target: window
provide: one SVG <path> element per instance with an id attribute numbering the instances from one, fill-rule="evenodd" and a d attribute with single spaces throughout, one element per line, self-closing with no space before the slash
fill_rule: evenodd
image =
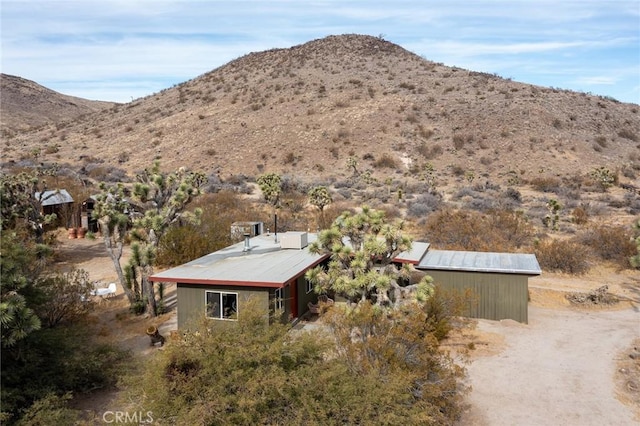
<path id="1" fill-rule="evenodd" d="M 284 289 L 283 288 L 279 288 L 275 290 L 275 298 L 274 305 L 276 310 L 283 310 L 283 293 Z"/>
<path id="2" fill-rule="evenodd" d="M 307 278 L 306 283 L 306 293 L 308 294 L 312 292 L 313 290 L 313 285 Z"/>
<path id="3" fill-rule="evenodd" d="M 206 315 L 208 318 L 221 319 L 237 319 L 237 303 L 238 297 L 237 293 L 205 291 L 206 301 Z"/>

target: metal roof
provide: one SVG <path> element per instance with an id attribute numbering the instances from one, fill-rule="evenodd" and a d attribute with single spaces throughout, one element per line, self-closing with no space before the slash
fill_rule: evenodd
<path id="1" fill-rule="evenodd" d="M 468 271 L 475 272 L 489 272 L 510 274 L 535 275 L 541 275 L 541 270 L 535 254 L 482 252 L 438 250 L 429 250 L 416 267 L 417 269 L 434 270 Z"/>
<path id="2" fill-rule="evenodd" d="M 416 266 L 420 262 L 429 248 L 430 244 L 425 242 L 419 242 L 413 241 L 411 250 L 403 252 L 394 258 L 394 261 L 405 263 L 410 263 Z"/>
<path id="3" fill-rule="evenodd" d="M 245 250 L 245 240 L 182 265 L 153 275 L 150 279 L 155 282 L 172 282 L 219 285 L 232 285 L 256 287 L 281 287 L 292 279 L 299 276 L 329 256 L 313 254 L 308 251 L 308 247 L 301 249 L 282 249 L 279 242 L 276 242 L 273 234 L 268 235 L 262 234 L 249 239 L 249 250 Z M 309 243 L 316 240 L 316 234 L 308 234 Z M 279 239 L 284 234 L 279 234 Z"/>
<path id="4" fill-rule="evenodd" d="M 74 201 L 70 194 L 64 189 L 59 190 L 48 190 L 43 192 L 41 198 L 41 193 L 37 192 L 34 194 L 35 198 L 41 200 L 41 204 L 43 207 L 46 206 L 56 205 L 68 203 L 73 203 Z"/>

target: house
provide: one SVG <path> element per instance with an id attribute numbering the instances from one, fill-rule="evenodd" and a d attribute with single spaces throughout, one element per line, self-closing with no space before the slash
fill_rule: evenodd
<path id="1" fill-rule="evenodd" d="M 287 232 L 276 235 L 272 234 L 263 234 L 252 237 L 248 235 L 240 242 L 177 267 L 153 275 L 150 280 L 154 282 L 173 282 L 177 284 L 177 304 L 178 328 L 184 327 L 190 322 L 196 320 L 204 314 L 209 318 L 226 321 L 233 320 L 242 313 L 243 306 L 251 297 L 257 302 L 259 308 L 283 310 L 283 319 L 295 320 L 306 313 L 308 302 L 317 300 L 310 283 L 303 277 L 307 271 L 327 259 L 328 255 L 313 254 L 308 251 L 308 244 L 316 240 L 316 234 L 304 232 Z"/>
<path id="2" fill-rule="evenodd" d="M 209 318 L 224 321 L 233 320 L 242 314 L 243 305 L 251 298 L 255 299 L 261 309 L 270 310 L 276 309 L 283 310 L 283 320 L 296 320 L 308 312 L 308 302 L 315 302 L 317 298 L 310 283 L 305 278 L 306 271 L 320 264 L 329 258 L 328 254 L 313 254 L 308 251 L 308 244 L 316 240 L 317 234 L 302 232 L 287 232 L 278 235 L 266 234 L 252 236 L 247 232 L 243 241 L 180 266 L 153 275 L 150 279 L 154 282 L 176 282 L 177 286 L 178 327 L 181 328 L 205 314 Z M 424 242 L 414 242 L 411 250 L 400 254 L 393 261 L 397 263 L 410 263 L 418 270 L 431 275 L 436 283 L 447 289 L 459 291 L 471 290 L 475 296 L 475 302 L 469 306 L 468 316 L 496 320 L 508 318 L 526 323 L 528 307 L 528 277 L 540 274 L 540 268 L 534 254 L 487 253 L 456 251 L 430 250 L 429 244 Z"/>

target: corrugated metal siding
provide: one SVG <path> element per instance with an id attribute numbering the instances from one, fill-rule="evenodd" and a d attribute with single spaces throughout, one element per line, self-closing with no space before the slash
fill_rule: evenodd
<path id="1" fill-rule="evenodd" d="M 205 316 L 205 291 L 222 291 L 238 293 L 238 315 L 242 315 L 243 305 L 250 298 L 254 298 L 257 302 L 260 309 L 268 310 L 270 306 L 269 303 L 269 288 L 252 288 L 233 286 L 218 286 L 206 285 L 202 286 L 190 284 L 177 283 L 177 309 L 178 329 L 184 329 L 189 323 L 197 321 Z M 217 322 L 215 319 L 211 321 Z"/>
<path id="2" fill-rule="evenodd" d="M 470 303 L 468 316 L 474 318 L 481 318 L 493 320 L 510 319 L 524 323 L 528 323 L 528 278 L 525 276 L 509 274 L 464 272 L 455 271 L 425 270 L 428 274 L 434 278 L 434 282 L 441 285 L 444 289 L 463 293 L 468 289 L 473 292 L 475 303 Z"/>

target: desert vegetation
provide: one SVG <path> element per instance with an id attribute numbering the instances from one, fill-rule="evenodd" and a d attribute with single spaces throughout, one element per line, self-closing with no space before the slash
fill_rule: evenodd
<path id="1" fill-rule="evenodd" d="M 27 124 L 3 125 L 3 167 L 0 190 L 2 254 L 2 423 L 71 423 L 79 417 L 68 403 L 97 389 L 114 386 L 118 378 L 127 403 L 148 408 L 171 424 L 206 423 L 213 415 L 221 424 L 278 422 L 332 424 L 384 422 L 390 424 L 450 424 L 459 414 L 465 389 L 460 380 L 463 373 L 441 350 L 440 343 L 459 323 L 453 295 L 443 295 L 427 277 L 406 284 L 411 271 L 372 268 L 371 258 L 383 258 L 417 240 L 429 242 L 432 248 L 535 253 L 543 271 L 581 277 L 602 264 L 617 271 L 635 270 L 640 266 L 640 196 L 636 181 L 640 166 L 638 106 L 557 89 L 532 87 L 495 76 L 465 71 L 430 62 L 381 39 L 361 36 L 342 36 L 318 40 L 299 46 L 246 55 L 195 79 L 125 105 L 91 106 L 84 115 Z M 30 195 L 45 189 L 66 189 L 79 201 L 96 195 L 102 240 L 132 309 L 126 315 L 158 315 L 165 309 L 162 289 L 147 282 L 154 269 L 180 264 L 231 244 L 230 224 L 237 221 L 262 221 L 267 229 L 317 231 L 320 237 L 314 251 L 335 254 L 334 267 L 309 273 L 316 290 L 342 294 L 356 307 L 349 311 L 332 309 L 325 322 L 333 338 L 303 335 L 279 323 L 266 327 L 261 315 L 243 317 L 236 328 L 213 334 L 202 323 L 138 365 L 135 356 L 103 341 L 92 325 L 94 306 L 85 298 L 92 287 L 84 271 L 56 271 L 56 236 L 64 227 L 77 227 L 78 210 L 59 211 L 55 216 L 42 214 L 42 200 Z M 340 242 L 343 235 L 361 239 L 364 250 L 349 254 Z M 377 235 L 385 235 L 392 246 L 376 245 Z M 125 262 L 121 255 L 125 248 L 134 254 Z M 345 280 L 346 270 L 359 272 Z"/>
<path id="2" fill-rule="evenodd" d="M 12 424 L 23 418 L 23 424 L 54 423 L 66 423 L 74 416 L 66 404 L 73 395 L 115 385 L 118 376 L 116 372 L 126 365 L 127 354 L 122 349 L 100 339 L 94 326 L 87 320 L 94 307 L 89 295 L 94 286 L 85 270 L 60 271 L 55 266 L 55 240 L 51 234 L 51 224 L 55 223 L 55 215 L 43 215 L 41 207 L 42 200 L 33 196 L 35 189 L 44 189 L 44 183 L 56 176 L 24 172 L 16 175 L 2 175 L 0 179 L 1 217 L 1 241 L 2 251 L 0 259 L 2 274 L 0 297 L 2 408 L 0 420 L 3 424 Z"/>

